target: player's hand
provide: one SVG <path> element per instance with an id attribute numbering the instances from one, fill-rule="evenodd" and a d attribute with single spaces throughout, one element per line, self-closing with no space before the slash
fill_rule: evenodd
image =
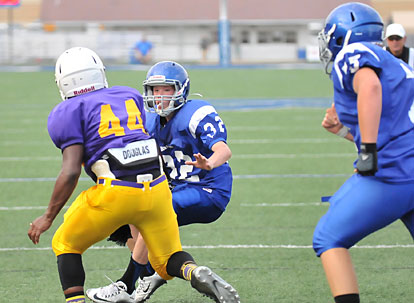
<path id="1" fill-rule="evenodd" d="M 356 168 L 358 173 L 363 176 L 373 176 L 378 170 L 378 165 L 377 152 L 376 143 L 361 143 L 359 156 L 356 164 Z"/>
<path id="2" fill-rule="evenodd" d="M 341 122 L 339 120 L 334 104 L 332 104 L 332 106 L 326 110 L 326 112 L 324 118 L 322 122 L 322 126 L 327 130 L 332 133 L 336 134 L 343 126 Z"/>
<path id="3" fill-rule="evenodd" d="M 47 219 L 45 215 L 42 215 L 34 220 L 34 221 L 30 223 L 30 226 L 28 232 L 28 236 L 30 239 L 34 244 L 38 244 L 39 243 L 40 235 L 44 232 L 49 229 L 53 222 L 48 219 Z"/>
<path id="4" fill-rule="evenodd" d="M 195 154 L 194 153 L 195 161 L 186 161 L 185 164 L 188 165 L 192 165 L 198 168 L 200 168 L 206 170 L 212 170 L 213 168 L 212 164 L 210 162 L 206 157 L 199 153 Z"/>

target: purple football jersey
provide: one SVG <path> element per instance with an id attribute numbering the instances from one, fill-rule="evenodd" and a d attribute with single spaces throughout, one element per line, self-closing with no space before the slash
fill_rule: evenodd
<path id="1" fill-rule="evenodd" d="M 84 164 L 85 170 L 95 181 L 95 176 L 91 169 L 91 165 L 99 159 L 107 149 L 112 148 L 124 147 L 129 143 L 150 138 L 144 127 L 145 123 L 145 114 L 142 97 L 137 90 L 129 87 L 119 86 L 102 89 L 65 100 L 56 106 L 49 115 L 48 122 L 48 129 L 50 137 L 56 146 L 63 151 L 67 147 L 74 144 L 82 144 L 84 148 Z"/>

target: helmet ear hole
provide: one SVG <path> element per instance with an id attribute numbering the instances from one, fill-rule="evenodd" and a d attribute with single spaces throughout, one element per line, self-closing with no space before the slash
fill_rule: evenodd
<path id="1" fill-rule="evenodd" d="M 341 46 L 343 42 L 343 37 L 340 37 L 336 39 L 336 44 L 337 46 Z"/>

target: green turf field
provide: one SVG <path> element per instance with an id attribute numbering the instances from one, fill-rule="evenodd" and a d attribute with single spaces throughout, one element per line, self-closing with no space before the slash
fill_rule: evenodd
<path id="1" fill-rule="evenodd" d="M 234 154 L 230 162 L 234 175 L 233 196 L 226 212 L 217 222 L 207 225 L 197 224 L 181 228 L 182 243 L 198 262 L 210 267 L 233 285 L 238 291 L 243 303 L 304 302 L 328 303 L 332 301 L 319 259 L 315 257 L 311 247 L 313 230 L 320 217 L 327 211 L 329 205 L 319 202 L 321 196 L 331 195 L 353 171 L 352 164 L 355 157 L 355 150 L 352 144 L 326 132 L 320 125 L 325 109 L 305 107 L 285 108 L 219 111 L 228 129 L 228 142 Z M 27 237 L 28 224 L 45 210 L 60 164 L 60 153 L 50 141 L 46 128 L 47 115 L 60 100 L 52 72 L 34 73 L 0 73 L 1 102 L 0 121 L 0 161 L 2 174 L 0 178 L 0 302 L 64 302 L 56 267 L 56 260 L 50 247 L 53 233 L 62 221 L 62 214 L 58 216 L 50 230 L 43 234 L 39 245 L 34 246 Z M 414 295 L 412 280 L 414 272 L 414 251 L 412 239 L 400 221 L 368 237 L 351 250 L 360 283 L 361 302 L 411 302 Z M 322 70 L 237 70 L 190 70 L 192 92 L 200 92 L 206 99 L 303 98 L 325 98 L 333 95 L 329 80 Z M 104 240 L 84 254 L 84 265 L 86 272 L 86 288 L 102 286 L 109 283 L 105 275 L 115 280 L 122 274 L 129 258 L 128 249 L 115 247 Z M 157 291 L 149 302 L 158 303 L 177 302 L 181 303 L 212 302 L 207 298 L 203 297 L 182 280 L 174 279 Z M 146 73 L 113 71 L 108 70 L 109 85 L 129 85 L 140 88 Z M 72 199 L 82 190 L 94 184 L 84 174 Z"/>

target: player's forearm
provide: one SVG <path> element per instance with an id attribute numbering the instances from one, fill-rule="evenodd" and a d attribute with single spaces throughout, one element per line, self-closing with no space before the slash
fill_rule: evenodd
<path id="1" fill-rule="evenodd" d="M 350 141 L 350 142 L 354 142 L 354 138 L 352 134 L 348 131 L 348 132 L 344 138 Z"/>
<path id="2" fill-rule="evenodd" d="M 361 142 L 370 143 L 376 143 L 378 134 L 379 123 L 381 110 L 381 105 L 380 98 L 376 98 L 374 97 L 364 97 L 358 98 L 358 116 L 359 124 L 361 135 Z"/>
<path id="3" fill-rule="evenodd" d="M 212 167 L 212 169 L 220 166 L 226 162 L 231 158 L 232 154 L 231 150 L 230 149 L 226 143 L 222 141 L 220 141 L 213 145 L 212 150 L 214 152 L 212 156 L 208 159 Z"/>
<path id="4" fill-rule="evenodd" d="M 63 207 L 69 199 L 73 192 L 76 187 L 80 174 L 81 173 L 67 173 L 62 170 L 59 175 L 56 181 L 48 207 L 44 215 L 52 222 Z"/>
<path id="5" fill-rule="evenodd" d="M 62 167 L 55 184 L 48 207 L 45 213 L 46 219 L 53 221 L 54 219 L 66 203 L 70 197 L 76 187 L 82 168 L 83 150 L 83 146 L 79 144 L 75 144 L 67 147 L 64 149 L 62 154 L 63 158 L 62 163 Z"/>
<path id="6" fill-rule="evenodd" d="M 368 143 L 376 143 L 377 139 L 382 107 L 382 88 L 379 79 L 373 70 L 368 67 L 357 72 L 354 82 L 354 88 L 358 96 L 357 99 L 358 119 L 361 136 L 361 142 Z"/>

